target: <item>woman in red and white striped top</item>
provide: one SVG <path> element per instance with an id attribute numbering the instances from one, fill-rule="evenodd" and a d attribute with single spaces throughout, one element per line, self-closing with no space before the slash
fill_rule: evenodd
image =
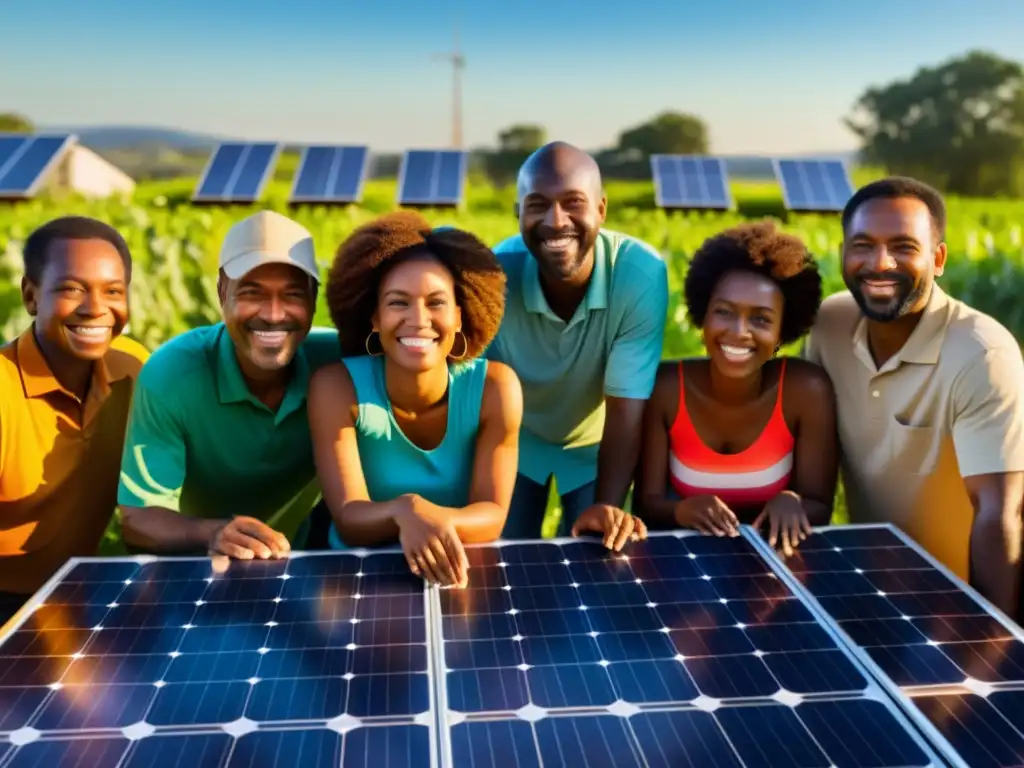
<path id="1" fill-rule="evenodd" d="M 813 258 L 798 238 L 777 231 L 770 221 L 742 225 L 707 240 L 692 259 L 685 281 L 685 298 L 690 319 L 701 330 L 708 357 L 663 363 L 645 415 L 644 442 L 636 493 L 645 520 L 650 526 L 689 527 L 713 535 L 736 535 L 741 522 L 767 529 L 769 542 L 789 553 L 814 525 L 826 524 L 830 520 L 838 470 L 835 404 L 831 382 L 821 367 L 797 358 L 776 358 L 779 346 L 797 341 L 810 329 L 821 301 L 821 279 Z"/>

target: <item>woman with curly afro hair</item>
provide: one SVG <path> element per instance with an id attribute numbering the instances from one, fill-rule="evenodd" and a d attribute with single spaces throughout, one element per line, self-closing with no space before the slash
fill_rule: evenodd
<path id="1" fill-rule="evenodd" d="M 327 280 L 326 301 L 341 342 L 343 360 L 319 370 L 311 379 L 308 406 L 314 456 L 326 503 L 334 523 L 330 538 L 333 547 L 401 544 L 411 571 L 434 583 L 466 586 L 468 562 L 462 542 L 487 542 L 499 538 L 506 519 L 516 475 L 522 396 L 518 379 L 509 367 L 480 357 L 499 329 L 504 309 L 505 276 L 493 252 L 472 234 L 455 229 L 434 229 L 415 212 L 397 212 L 379 218 L 357 229 L 339 248 Z"/>
<path id="2" fill-rule="evenodd" d="M 670 527 L 684 527 L 719 536 L 738 535 L 738 524 L 767 525 L 769 542 L 789 554 L 814 526 L 830 521 L 839 465 L 832 383 L 821 368 L 802 359 L 777 358 L 780 346 L 796 342 L 811 329 L 821 301 L 821 280 L 815 261 L 799 238 L 778 231 L 770 221 L 743 224 L 708 239 L 694 255 L 685 280 L 685 300 L 691 322 L 701 329 L 707 358 L 663 363 L 645 412 L 644 443 L 637 493 L 648 523 Z"/>

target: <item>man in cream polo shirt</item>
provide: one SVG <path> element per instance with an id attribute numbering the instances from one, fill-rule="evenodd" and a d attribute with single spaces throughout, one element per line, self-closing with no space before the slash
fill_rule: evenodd
<path id="1" fill-rule="evenodd" d="M 854 194 L 843 212 L 843 275 L 849 291 L 826 299 L 805 348 L 805 357 L 825 367 L 835 387 L 843 460 L 842 473 L 851 522 L 889 522 L 900 528 L 1007 614 L 1016 615 L 1020 573 L 1021 541 L 1020 513 L 1024 486 L 1024 365 L 1018 343 L 1002 324 L 946 294 L 936 282 L 947 259 L 944 204 L 938 192 L 913 179 L 891 178 L 871 183 Z"/>

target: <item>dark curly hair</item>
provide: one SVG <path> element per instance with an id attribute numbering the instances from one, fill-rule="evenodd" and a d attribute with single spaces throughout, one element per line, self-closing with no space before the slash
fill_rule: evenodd
<path id="1" fill-rule="evenodd" d="M 498 331 L 504 313 L 506 276 L 493 251 L 472 233 L 453 228 L 433 229 L 424 217 L 415 211 L 399 211 L 384 215 L 356 229 L 339 247 L 326 281 L 326 302 L 333 323 L 338 331 L 343 354 L 350 356 L 365 354 L 365 342 L 372 330 L 372 316 L 377 307 L 379 287 L 385 275 L 397 265 L 414 258 L 432 257 L 444 264 L 453 275 L 455 297 L 462 314 L 462 330 L 467 344 L 466 359 L 477 357 L 486 349 Z"/>
<path id="2" fill-rule="evenodd" d="M 822 299 L 822 281 L 816 262 L 800 239 L 777 230 L 773 222 L 767 220 L 738 225 L 706 240 L 692 258 L 685 278 L 684 293 L 689 318 L 696 327 L 703 326 L 713 290 L 721 278 L 729 272 L 745 270 L 766 276 L 778 285 L 784 299 L 780 338 L 780 344 L 791 344 L 808 332 L 813 324 Z"/>

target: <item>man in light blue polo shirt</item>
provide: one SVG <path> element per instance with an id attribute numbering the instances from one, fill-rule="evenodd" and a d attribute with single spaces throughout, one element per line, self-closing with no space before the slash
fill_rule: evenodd
<path id="1" fill-rule="evenodd" d="M 297 223 L 275 212 L 261 211 L 232 226 L 221 249 L 219 290 L 224 322 L 193 329 L 167 342 L 153 353 L 138 377 L 125 442 L 118 496 L 125 542 L 139 549 L 161 553 L 211 553 L 244 559 L 282 556 L 298 538 L 321 494 L 314 464 L 306 404 L 309 376 L 321 366 L 341 358 L 337 331 L 311 328 L 320 277 L 311 234 Z"/>
<path id="2" fill-rule="evenodd" d="M 503 538 L 539 538 L 551 481 L 554 477 L 563 508 L 558 535 L 567 535 L 586 511 L 588 521 L 623 519 L 622 511 L 640 452 L 642 413 L 651 393 L 661 356 L 668 299 L 667 264 L 653 248 L 634 238 L 604 229 L 607 202 L 596 162 L 586 153 L 560 141 L 544 146 L 528 158 L 520 171 L 516 207 L 521 233 L 494 247 L 508 277 L 508 295 L 503 323 L 487 357 L 510 364 L 520 378 L 524 393 L 524 415 L 520 441 L 519 474 Z"/>

